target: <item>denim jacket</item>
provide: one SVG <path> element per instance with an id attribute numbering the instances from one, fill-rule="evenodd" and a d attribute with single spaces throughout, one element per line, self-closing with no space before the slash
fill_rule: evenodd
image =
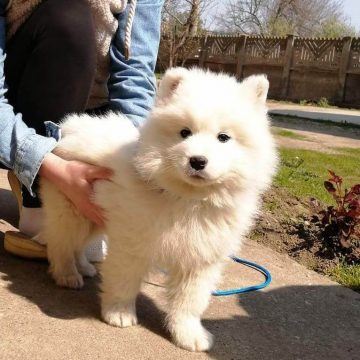
<path id="1" fill-rule="evenodd" d="M 129 60 L 125 60 L 124 53 L 124 31 L 128 12 L 128 8 L 118 16 L 119 26 L 110 49 L 110 78 L 108 83 L 109 91 L 109 108 L 127 115 L 137 127 L 144 121 L 152 105 L 155 92 L 155 84 L 154 73 L 160 36 L 160 23 L 163 0 L 138 0 L 132 30 L 131 56 Z M 0 163 L 13 170 L 20 181 L 29 189 L 30 193 L 34 195 L 31 188 L 45 155 L 54 149 L 59 138 L 60 134 L 58 126 L 51 122 L 45 122 L 47 137 L 40 136 L 23 122 L 21 114 L 14 114 L 13 108 L 6 99 L 6 88 L 4 72 L 5 49 L 6 37 L 5 19 L 8 0 L 0 0 Z"/>

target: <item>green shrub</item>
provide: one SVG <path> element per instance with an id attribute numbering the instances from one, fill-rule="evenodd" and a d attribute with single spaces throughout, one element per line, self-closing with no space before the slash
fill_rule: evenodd
<path id="1" fill-rule="evenodd" d="M 335 204 L 324 208 L 316 199 L 312 199 L 312 203 L 317 214 L 312 217 L 312 222 L 316 224 L 320 230 L 325 246 L 332 249 L 337 253 L 342 253 L 347 256 L 349 260 L 357 261 L 359 247 L 360 229 L 360 184 L 355 184 L 349 189 L 343 189 L 343 179 L 330 170 L 329 171 L 330 176 L 329 180 L 324 182 L 324 187 L 334 200 Z M 346 250 L 351 248 L 351 252 Z"/>
<path id="2" fill-rule="evenodd" d="M 319 107 L 328 108 L 330 106 L 327 98 L 326 97 L 322 97 L 318 100 L 317 104 Z"/>

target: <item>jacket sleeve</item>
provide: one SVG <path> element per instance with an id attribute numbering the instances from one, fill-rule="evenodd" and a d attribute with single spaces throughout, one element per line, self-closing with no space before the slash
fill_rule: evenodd
<path id="1" fill-rule="evenodd" d="M 131 38 L 130 56 L 129 60 L 125 60 L 124 53 L 124 48 L 125 30 L 128 14 L 129 4 L 125 12 L 121 13 L 118 18 L 119 24 L 117 32 L 110 50 L 110 76 L 108 85 L 109 89 L 109 105 L 112 110 L 119 111 L 129 117 L 136 126 L 140 125 L 146 118 L 153 103 L 156 87 L 154 72 L 156 63 L 160 37 L 161 12 L 163 3 L 163 0 L 138 0 L 132 29 Z"/>
<path id="2" fill-rule="evenodd" d="M 14 114 L 14 110 L 5 97 L 6 89 L 4 73 L 5 49 L 5 13 L 6 1 L 0 1 L 0 162 L 8 168 L 13 170 L 18 178 L 28 189 L 32 195 L 34 195 L 31 187 L 46 154 L 52 150 L 56 145 L 56 141 L 54 138 L 37 135 L 34 129 L 28 128 L 22 120 L 21 114 Z"/>

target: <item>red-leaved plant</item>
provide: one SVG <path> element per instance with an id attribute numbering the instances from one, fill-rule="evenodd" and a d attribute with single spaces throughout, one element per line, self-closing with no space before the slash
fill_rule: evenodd
<path id="1" fill-rule="evenodd" d="M 360 238 L 360 184 L 356 184 L 349 189 L 343 189 L 343 179 L 332 171 L 328 169 L 330 176 L 329 180 L 324 182 L 324 185 L 326 189 L 336 202 L 336 206 L 329 206 L 323 210 L 316 199 L 312 199 L 311 201 L 318 213 L 314 215 L 312 220 L 322 229 L 324 240 L 336 249 L 347 248 L 351 247 L 352 241 L 355 237 Z"/>

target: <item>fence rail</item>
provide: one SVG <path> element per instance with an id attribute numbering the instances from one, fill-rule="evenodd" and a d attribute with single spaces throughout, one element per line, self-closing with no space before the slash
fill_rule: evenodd
<path id="1" fill-rule="evenodd" d="M 186 66 L 196 65 L 216 71 L 222 71 L 234 74 L 240 79 L 256 73 L 266 73 L 270 82 L 269 96 L 276 99 L 293 100 L 307 100 L 316 101 L 323 97 L 327 98 L 331 103 L 344 106 L 360 107 L 360 38 L 345 37 L 338 39 L 301 38 L 290 35 L 284 38 L 278 37 L 242 36 L 215 36 L 211 35 L 197 38 L 183 61 Z M 166 45 L 160 45 L 160 56 L 166 57 Z"/>

